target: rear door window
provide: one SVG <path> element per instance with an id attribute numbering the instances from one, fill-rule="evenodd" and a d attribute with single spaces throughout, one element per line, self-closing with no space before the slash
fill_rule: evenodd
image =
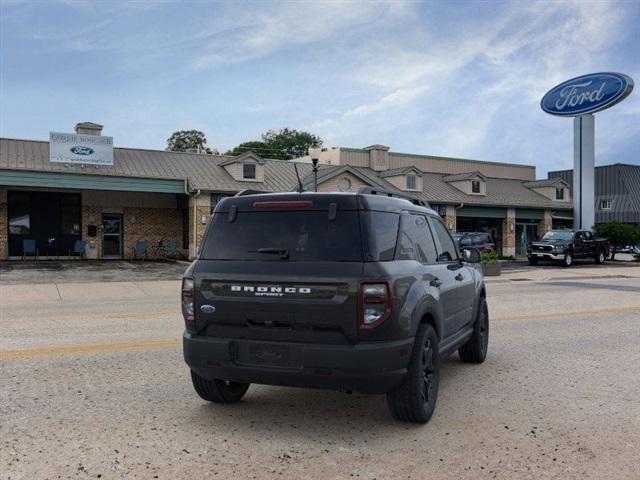
<path id="1" fill-rule="evenodd" d="M 400 249 L 398 256 L 398 260 L 416 260 L 422 263 L 435 263 L 437 255 L 435 244 L 426 217 L 418 214 L 408 214 L 403 217 L 401 232 Z"/>
<path id="2" fill-rule="evenodd" d="M 400 215 L 396 213 L 372 211 L 363 211 L 361 215 L 364 226 L 367 232 L 368 250 L 367 261 L 389 261 L 394 259 L 398 234 L 399 221 Z"/>
<path id="3" fill-rule="evenodd" d="M 358 211 L 339 211 L 334 219 L 330 221 L 328 211 L 264 211 L 262 212 L 239 212 L 234 220 L 230 221 L 229 215 L 223 212 L 215 214 L 202 247 L 200 258 L 211 260 L 312 261 L 362 261 L 362 247 Z"/>
<path id="4" fill-rule="evenodd" d="M 437 253 L 438 253 L 437 260 L 439 262 L 448 262 L 456 260 L 458 259 L 457 251 L 451 236 L 441 220 L 430 217 L 429 219 L 429 223 L 434 234 L 434 239 L 436 243 Z"/>

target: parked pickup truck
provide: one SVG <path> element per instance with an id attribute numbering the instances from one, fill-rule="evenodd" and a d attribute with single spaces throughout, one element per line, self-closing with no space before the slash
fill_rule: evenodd
<path id="1" fill-rule="evenodd" d="M 549 260 L 559 262 L 566 267 L 570 267 L 573 263 L 573 259 L 592 259 L 598 264 L 604 263 L 608 253 L 608 241 L 605 239 L 598 239 L 594 238 L 592 232 L 585 230 L 553 230 L 546 233 L 540 241 L 531 242 L 528 247 L 527 255 L 530 264 L 535 265 L 542 260 Z"/>
<path id="2" fill-rule="evenodd" d="M 457 249 L 439 214 L 424 205 L 373 190 L 369 193 L 289 193 L 239 196 L 223 199 L 216 207 L 196 261 L 186 270 L 182 287 L 182 309 L 185 322 L 184 357 L 191 370 L 194 389 L 204 400 L 221 403 L 239 402 L 251 383 L 318 388 L 386 394 L 390 411 L 397 420 L 426 423 L 435 409 L 442 360 L 457 350 L 463 362 L 482 363 L 488 352 L 489 320 L 484 281 L 481 272 L 472 265 L 480 261 L 480 253 L 474 248 Z M 465 395 L 473 395 L 471 381 Z M 484 375 L 475 369 L 469 377 Z"/>

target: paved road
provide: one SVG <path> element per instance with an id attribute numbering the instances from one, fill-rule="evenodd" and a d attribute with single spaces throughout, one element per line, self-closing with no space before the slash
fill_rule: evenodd
<path id="1" fill-rule="evenodd" d="M 495 279 L 489 283 L 489 303 L 493 321 L 489 359 L 481 366 L 462 365 L 455 356 L 444 364 L 439 402 L 433 420 L 426 426 L 403 425 L 390 419 L 384 397 L 253 385 L 243 402 L 234 406 L 214 406 L 200 400 L 192 390 L 179 348 L 181 328 L 177 281 L 48 285 L 39 291 L 12 285 L 0 289 L 0 390 L 0 479 L 78 478 L 322 478 L 326 479 L 449 478 L 453 479 L 638 478 L 640 434 L 640 268 L 604 270 L 571 269 L 571 274 L 534 270 Z"/>

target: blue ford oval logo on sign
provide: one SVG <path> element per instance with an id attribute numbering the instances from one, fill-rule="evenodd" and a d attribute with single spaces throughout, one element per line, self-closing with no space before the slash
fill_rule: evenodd
<path id="1" fill-rule="evenodd" d="M 80 155 L 90 155 L 96 152 L 93 148 L 85 146 L 74 146 L 70 148 L 70 150 L 73 154 Z"/>
<path id="2" fill-rule="evenodd" d="M 632 91 L 634 84 L 633 80 L 625 74 L 604 72 L 585 75 L 571 79 L 560 84 L 548 91 L 541 100 L 541 108 L 549 114 L 561 116 L 576 116 L 596 112 L 611 107 L 626 98 Z"/>

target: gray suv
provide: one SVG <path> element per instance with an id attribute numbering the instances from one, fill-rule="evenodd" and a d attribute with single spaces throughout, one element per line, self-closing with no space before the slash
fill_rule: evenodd
<path id="1" fill-rule="evenodd" d="M 182 286 L 182 309 L 186 328 L 183 336 L 184 358 L 190 368 L 194 389 L 205 401 L 232 403 L 241 400 L 251 383 L 333 389 L 387 395 L 389 410 L 397 420 L 425 423 L 430 419 L 435 407 L 442 359 L 457 350 L 463 362 L 482 363 L 487 355 L 489 325 L 485 286 L 481 272 L 471 264 L 479 261 L 479 252 L 472 248 L 459 252 L 440 217 L 423 203 L 372 190 L 355 193 L 294 193 L 249 195 L 226 198 L 219 203 L 208 226 L 197 260 L 186 271 Z"/>

